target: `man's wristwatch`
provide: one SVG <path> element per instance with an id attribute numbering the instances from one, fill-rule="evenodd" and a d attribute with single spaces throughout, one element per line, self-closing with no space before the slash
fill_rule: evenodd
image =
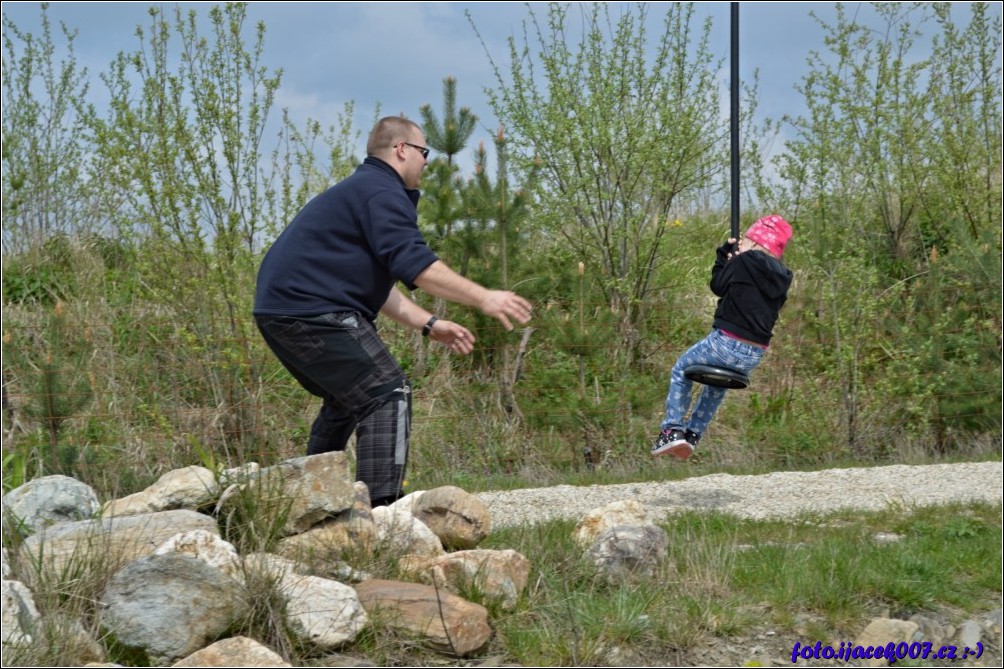
<path id="1" fill-rule="evenodd" d="M 429 336 L 435 323 L 439 320 L 437 317 L 433 315 L 422 328 L 422 336 L 427 337 Z"/>

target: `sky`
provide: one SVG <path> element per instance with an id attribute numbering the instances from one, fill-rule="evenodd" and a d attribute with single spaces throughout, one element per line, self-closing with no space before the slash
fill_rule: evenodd
<path id="1" fill-rule="evenodd" d="M 419 107 L 427 103 L 440 113 L 444 78 L 451 75 L 457 78 L 458 105 L 470 107 L 480 120 L 469 148 L 470 152 L 483 139 L 487 146 L 498 125 L 483 90 L 496 84 L 488 54 L 503 66 L 508 63 L 507 38 L 522 35 L 522 21 L 528 17 L 527 4 L 516 2 L 250 2 L 248 13 L 252 23 L 265 22 L 265 66 L 284 71 L 275 109 L 288 108 L 293 120 L 314 119 L 333 126 L 346 101 L 355 102 L 355 126 L 366 136 L 378 103 L 383 115 L 402 113 L 420 121 Z M 829 23 L 835 18 L 834 2 L 741 2 L 739 11 L 740 79 L 749 81 L 755 68 L 760 74 L 760 116 L 778 119 L 784 114 L 804 114 L 804 105 L 795 87 L 807 73 L 806 59 L 811 51 L 825 53 L 824 30 L 810 12 Z M 75 50 L 78 63 L 88 69 L 94 79 L 92 92 L 101 87 L 95 76 L 106 69 L 118 51 L 133 51 L 140 45 L 134 28 L 149 25 L 147 10 L 152 5 L 173 11 L 174 3 L 118 2 L 51 2 L 48 14 L 54 27 L 61 22 L 76 32 Z M 713 22 L 712 50 L 723 62 L 722 81 L 727 85 L 729 73 L 730 2 L 697 2 L 698 17 L 710 16 Z M 2 2 L 3 13 L 23 31 L 37 32 L 40 26 L 38 2 Z M 868 23 L 875 14 L 866 3 L 844 3 L 848 14 Z M 207 10 L 217 3 L 180 3 L 183 9 L 196 8 L 202 25 L 208 29 Z M 658 27 L 669 3 L 649 3 L 650 20 Z M 968 22 L 967 2 L 957 4 L 956 22 Z M 540 17 L 546 12 L 546 3 L 529 3 Z M 486 43 L 482 45 L 466 15 L 467 11 Z"/>

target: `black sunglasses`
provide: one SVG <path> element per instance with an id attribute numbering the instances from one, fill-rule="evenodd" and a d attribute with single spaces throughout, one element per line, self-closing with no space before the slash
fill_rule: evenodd
<path id="1" fill-rule="evenodd" d="M 427 159 L 430 153 L 430 149 L 429 148 L 407 142 L 401 142 L 404 144 L 413 148 L 417 149 L 422 155 L 423 159 Z"/>

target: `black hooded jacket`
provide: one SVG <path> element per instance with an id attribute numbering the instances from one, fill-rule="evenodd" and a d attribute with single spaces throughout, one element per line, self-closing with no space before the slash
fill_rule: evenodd
<path id="1" fill-rule="evenodd" d="M 710 285 L 711 290 L 720 298 L 714 316 L 713 327 L 723 330 L 745 339 L 767 346 L 772 338 L 774 325 L 785 302 L 793 276 L 792 272 L 777 259 L 765 252 L 752 250 L 727 258 L 733 247 L 727 242 L 717 249 Z"/>

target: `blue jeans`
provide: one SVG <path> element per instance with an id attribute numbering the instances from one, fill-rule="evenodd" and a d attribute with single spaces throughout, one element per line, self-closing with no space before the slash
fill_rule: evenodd
<path id="1" fill-rule="evenodd" d="M 670 383 L 666 400 L 666 411 L 661 430 L 678 429 L 691 430 L 699 435 L 703 434 L 716 413 L 728 389 L 704 385 L 688 421 L 683 420 L 690 408 L 693 383 L 685 377 L 684 372 L 690 366 L 700 364 L 728 368 L 748 374 L 762 361 L 765 350 L 725 335 L 715 328 L 710 334 L 687 350 L 677 361 L 672 370 Z"/>

